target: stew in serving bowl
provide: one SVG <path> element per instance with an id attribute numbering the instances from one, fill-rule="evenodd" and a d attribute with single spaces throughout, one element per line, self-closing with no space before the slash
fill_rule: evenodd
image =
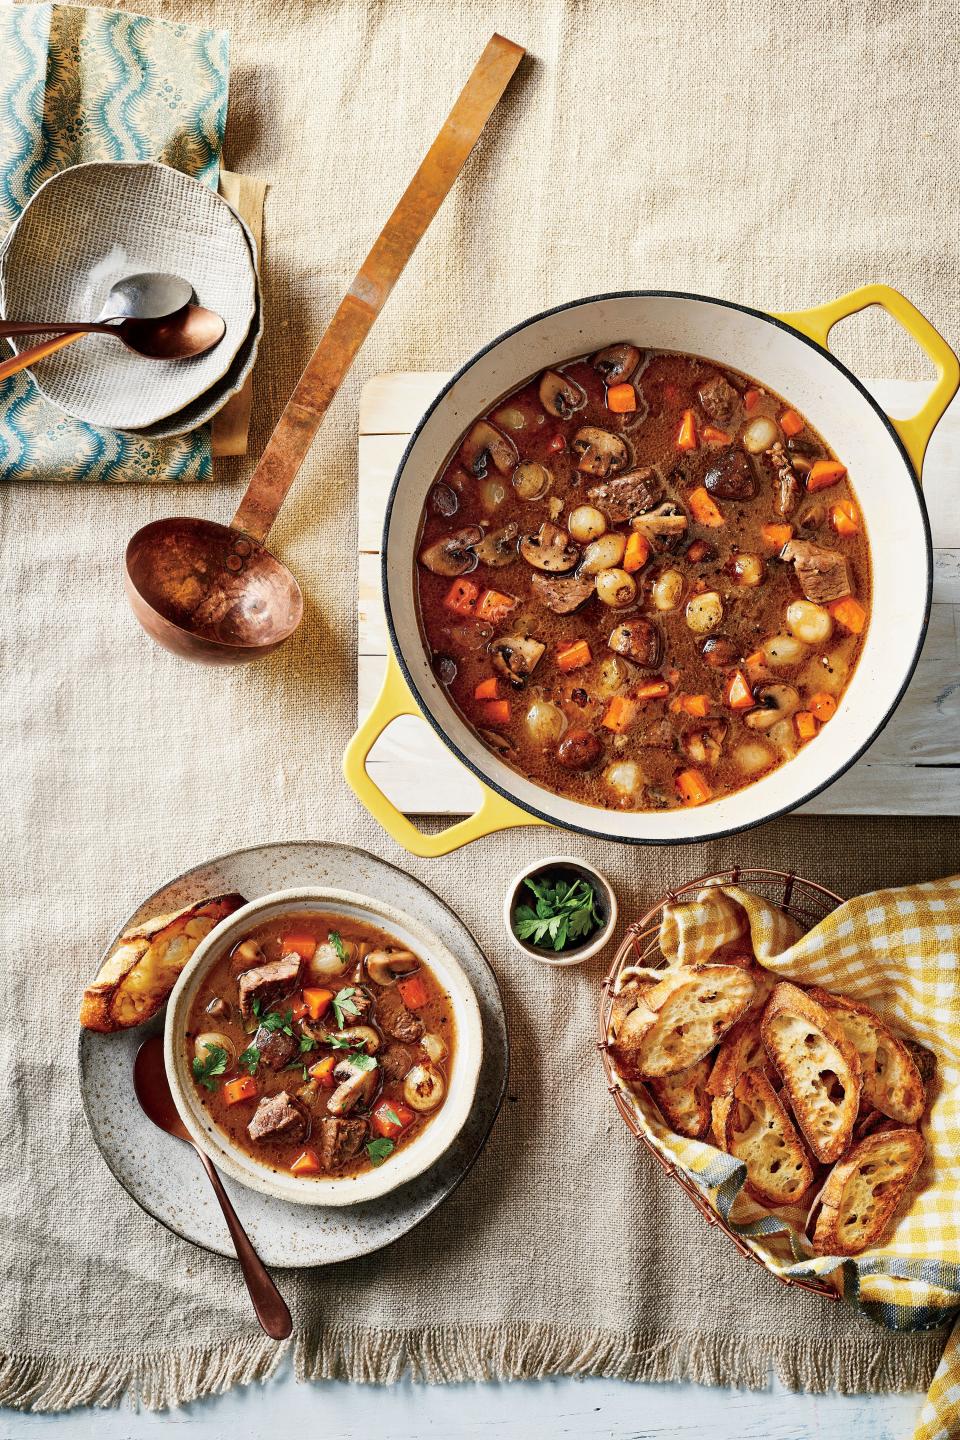
<path id="1" fill-rule="evenodd" d="M 696 355 L 648 349 L 623 341 L 541 370 L 467 427 L 426 497 L 418 546 L 415 584 L 421 629 L 439 684 L 485 747 L 526 779 L 559 795 L 598 808 L 649 811 L 700 805 L 742 789 L 791 760 L 831 720 L 863 649 L 871 607 L 871 560 L 864 518 L 845 465 L 795 405 L 744 374 Z"/>

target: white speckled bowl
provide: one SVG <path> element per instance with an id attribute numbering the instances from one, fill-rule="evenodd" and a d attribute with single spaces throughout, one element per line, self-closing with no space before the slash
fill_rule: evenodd
<path id="1" fill-rule="evenodd" d="M 481 1017 L 474 990 L 454 955 L 421 922 L 378 900 L 338 889 L 307 887 L 279 891 L 247 904 L 226 919 L 205 938 L 185 968 L 168 1002 L 164 1038 L 166 1068 L 177 1110 L 196 1142 L 224 1172 L 248 1187 L 278 1199 L 304 1205 L 349 1206 L 384 1196 L 422 1173 L 448 1149 L 467 1120 L 475 1096 L 483 1050 Z M 306 1180 L 276 1172 L 258 1163 L 213 1122 L 196 1093 L 184 1039 L 190 1005 L 208 970 L 253 928 L 277 916 L 311 911 L 339 914 L 370 923 L 385 930 L 422 957 L 448 992 L 456 1022 L 456 1042 L 447 1099 L 422 1132 L 379 1167 L 353 1176 Z"/>

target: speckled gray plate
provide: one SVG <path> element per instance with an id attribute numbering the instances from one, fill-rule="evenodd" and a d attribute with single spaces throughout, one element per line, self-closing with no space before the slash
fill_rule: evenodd
<path id="1" fill-rule="evenodd" d="M 235 891 L 250 899 L 294 885 L 327 885 L 380 896 L 433 930 L 456 955 L 475 989 L 483 1023 L 484 1054 L 474 1106 L 464 1128 L 448 1151 L 424 1174 L 384 1198 L 354 1207 L 337 1209 L 288 1205 L 224 1180 L 236 1208 L 263 1261 L 272 1266 L 301 1267 L 333 1263 L 369 1253 L 395 1241 L 435 1210 L 463 1179 L 482 1150 L 501 1105 L 507 1080 L 509 1046 L 502 1000 L 493 972 L 467 928 L 435 894 L 416 880 L 374 856 L 349 847 L 321 842 L 300 842 L 259 847 L 230 854 L 197 867 L 160 889 L 121 925 L 120 932 L 153 914 L 174 909 L 206 896 Z M 162 1029 L 162 1013 L 149 1026 L 108 1036 L 81 1030 L 79 1049 L 80 1086 L 85 1113 L 95 1140 L 112 1173 L 141 1207 L 175 1233 L 201 1247 L 231 1257 L 234 1252 L 212 1189 L 191 1147 L 157 1130 L 140 1110 L 133 1093 L 132 1068 L 137 1048 L 148 1033 Z"/>

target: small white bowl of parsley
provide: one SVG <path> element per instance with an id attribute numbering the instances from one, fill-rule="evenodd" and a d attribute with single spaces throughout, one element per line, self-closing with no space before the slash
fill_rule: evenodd
<path id="1" fill-rule="evenodd" d="M 556 966 L 567 966 L 581 963 L 601 951 L 612 937 L 617 921 L 618 909 L 616 897 L 607 879 L 585 860 L 567 856 L 551 856 L 533 862 L 516 875 L 508 888 L 504 903 L 504 923 L 512 943 L 524 954 L 543 963 Z"/>

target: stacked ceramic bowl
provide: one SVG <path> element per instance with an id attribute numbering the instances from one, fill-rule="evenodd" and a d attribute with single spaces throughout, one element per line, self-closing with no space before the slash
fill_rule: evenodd
<path id="1" fill-rule="evenodd" d="M 40 392 L 60 411 L 92 425 L 160 438 L 184 434 L 211 419 L 240 388 L 253 366 L 263 327 L 255 241 L 243 221 L 224 200 L 202 183 L 159 163 L 92 163 L 74 166 L 52 177 L 37 191 L 8 235 L 0 259 L 0 314 L 6 319 L 45 322 L 97 320 L 111 287 L 128 275 L 150 272 L 180 276 L 193 287 L 195 302 L 221 315 L 226 327 L 223 339 L 208 353 L 185 360 L 158 360 L 135 354 L 114 337 L 90 334 L 36 363 L 29 371 Z M 16 348 L 26 350 L 43 337 L 18 338 Z"/>

